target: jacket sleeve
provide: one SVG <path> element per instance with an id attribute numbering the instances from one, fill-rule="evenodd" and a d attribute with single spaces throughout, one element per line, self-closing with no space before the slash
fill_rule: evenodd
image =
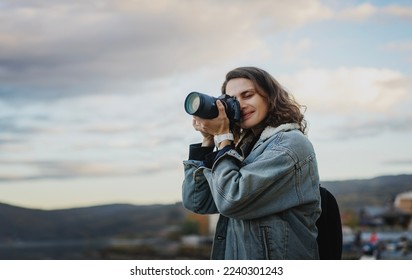
<path id="1" fill-rule="evenodd" d="M 210 189 L 219 212 L 225 216 L 237 219 L 253 219 L 280 212 L 297 206 L 301 204 L 309 203 L 316 200 L 316 194 L 312 189 L 313 184 L 311 179 L 305 177 L 310 177 L 309 172 L 300 170 L 299 173 L 308 173 L 308 175 L 300 174 L 298 178 L 295 171 L 305 164 L 305 160 L 299 162 L 292 156 L 292 152 L 286 148 L 279 147 L 275 149 L 267 149 L 252 162 L 247 164 L 242 164 L 242 157 L 233 149 L 227 152 L 218 158 L 211 169 L 205 169 L 204 173 L 210 185 Z"/>
<path id="2" fill-rule="evenodd" d="M 205 168 L 203 160 L 207 154 L 209 154 L 213 149 L 202 148 L 199 144 L 190 145 L 189 159 L 183 162 L 184 168 L 184 178 L 182 186 L 182 200 L 184 207 L 196 213 L 203 214 L 212 214 L 219 213 L 213 199 L 208 182 L 205 177 L 203 171 Z"/>

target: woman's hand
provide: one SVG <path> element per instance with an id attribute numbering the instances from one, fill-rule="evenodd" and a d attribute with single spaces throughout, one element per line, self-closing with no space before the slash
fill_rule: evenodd
<path id="1" fill-rule="evenodd" d="M 201 129 L 202 126 L 201 121 L 202 119 L 195 117 L 193 118 L 193 122 L 192 124 L 196 131 L 202 132 L 201 133 L 203 137 L 202 145 L 200 146 L 207 147 L 213 147 L 214 145 L 214 135 L 212 135 L 206 132 Z"/>
<path id="2" fill-rule="evenodd" d="M 216 118 L 212 119 L 206 119 L 200 118 L 196 116 L 193 117 L 193 126 L 195 130 L 201 132 L 203 139 L 202 146 L 206 146 L 210 147 L 214 145 L 213 136 L 228 133 L 230 132 L 229 125 L 229 120 L 227 117 L 224 106 L 219 99 L 216 103 L 218 108 L 219 114 Z"/>

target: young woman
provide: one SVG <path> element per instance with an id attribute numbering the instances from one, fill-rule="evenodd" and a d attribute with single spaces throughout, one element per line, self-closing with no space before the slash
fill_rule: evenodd
<path id="1" fill-rule="evenodd" d="M 319 259 L 316 222 L 320 214 L 319 177 L 315 152 L 311 143 L 305 135 L 306 123 L 300 106 L 286 90 L 266 71 L 253 67 L 239 67 L 228 73 L 222 87 L 222 93 L 235 97 L 239 102 L 242 115 L 240 127 L 231 126 L 222 103 L 217 101 L 219 116 L 213 119 L 193 118 L 193 127 L 203 135 L 202 143 L 191 145 L 188 160 L 184 161 L 183 202 L 184 206 L 191 211 L 202 214 L 221 213 L 216 228 L 211 259 Z"/>

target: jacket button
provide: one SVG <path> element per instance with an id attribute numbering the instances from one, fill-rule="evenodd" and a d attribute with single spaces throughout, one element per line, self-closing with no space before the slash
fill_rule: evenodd
<path id="1" fill-rule="evenodd" d="M 226 238 L 224 236 L 218 235 L 217 238 L 217 240 L 223 240 Z"/>

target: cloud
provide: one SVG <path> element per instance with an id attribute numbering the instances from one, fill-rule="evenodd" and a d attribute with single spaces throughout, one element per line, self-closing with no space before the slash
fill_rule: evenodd
<path id="1" fill-rule="evenodd" d="M 331 135 L 333 138 L 342 141 L 353 138 L 367 137 L 371 137 L 378 136 L 384 133 L 412 132 L 412 114 L 405 115 L 386 117 L 374 117 L 370 118 L 366 117 L 348 117 L 345 122 L 345 123 L 339 126 L 335 126 L 330 129 Z"/>
<path id="2" fill-rule="evenodd" d="M 312 40 L 307 38 L 303 38 L 305 39 L 300 39 L 299 41 L 289 42 L 285 42 L 282 46 L 282 59 L 283 59 L 288 63 L 295 63 L 302 64 L 304 65 L 309 63 L 310 59 L 302 55 L 303 54 L 312 48 L 314 44 Z"/>
<path id="3" fill-rule="evenodd" d="M 385 45 L 383 49 L 388 50 L 397 53 L 397 54 L 400 53 L 405 55 L 405 60 L 411 62 L 412 62 L 412 41 L 408 40 L 410 41 L 401 41 L 391 42 Z"/>
<path id="4" fill-rule="evenodd" d="M 389 132 L 401 132 L 412 131 L 412 117 L 410 110 L 412 103 L 412 85 L 410 77 L 398 71 L 388 69 L 355 67 L 351 68 L 342 67 L 337 69 L 313 68 L 308 68 L 291 75 L 280 76 L 279 80 L 297 99 L 300 103 L 307 106 L 307 114 L 314 118 L 315 122 L 311 129 L 311 135 L 321 139 L 338 140 L 345 140 L 349 138 L 368 137 L 375 136 Z M 322 133 L 327 129 L 328 133 Z"/>
<path id="5" fill-rule="evenodd" d="M 364 20 L 369 18 L 373 16 L 378 12 L 378 8 L 375 6 L 369 3 L 365 3 L 354 7 L 347 8 L 336 14 L 339 14 L 337 15 L 339 19 L 350 20 Z"/>
<path id="6" fill-rule="evenodd" d="M 362 3 L 355 6 L 346 7 L 341 10 L 335 10 L 335 15 L 333 16 L 339 20 L 362 21 L 367 20 L 373 18 L 380 20 L 391 19 L 396 18 L 401 19 L 412 20 L 412 6 L 394 5 L 383 6 L 379 6 L 369 3 Z"/>
<path id="7" fill-rule="evenodd" d="M 389 15 L 402 18 L 409 20 L 412 20 L 412 6 L 391 5 L 390 5 L 386 7 L 384 7 L 382 8 L 382 12 Z"/>
<path id="8" fill-rule="evenodd" d="M 144 163 L 125 161 L 105 160 L 99 161 L 63 160 L 0 160 L 0 181 L 26 181 L 48 179 L 68 179 L 92 177 L 117 177 L 147 175 L 147 174 L 166 170 L 171 168 L 175 168 L 175 166 L 164 164 L 154 161 L 148 161 Z"/>
<path id="9" fill-rule="evenodd" d="M 50 1 L 45 0 L 33 2 L 17 1 L 2 4 L 0 11 L 0 97 L 6 99 L 36 100 L 94 94 L 101 94 L 117 92 L 126 93 L 137 91 L 145 84 L 166 77 L 192 72 L 203 67 L 214 67 L 253 51 L 256 55 L 270 52 L 270 48 L 265 41 L 265 37 L 281 31 L 299 28 L 310 23 L 337 19 L 354 20 L 366 18 L 382 13 L 395 16 L 409 17 L 411 8 L 398 6 L 377 7 L 371 4 L 362 4 L 340 10 L 317 0 L 271 1 L 265 0 L 257 1 L 182 1 L 174 0 L 163 2 L 121 0 L 123 1 Z M 307 38 L 290 50 L 289 57 L 295 52 L 299 52 L 310 47 L 311 43 Z"/>
<path id="10" fill-rule="evenodd" d="M 383 164 L 388 165 L 403 165 L 408 166 L 406 165 L 412 166 L 412 159 L 395 159 L 391 160 L 388 160 L 383 162 Z"/>
<path id="11" fill-rule="evenodd" d="M 409 77 L 398 71 L 389 69 L 367 68 L 358 67 L 354 68 L 343 68 L 331 69 L 307 68 L 292 75 L 280 77 L 286 87 L 292 91 L 300 101 L 308 106 L 311 111 L 334 114 L 336 113 L 343 114 L 351 113 L 355 112 L 387 114 L 395 112 L 404 107 L 405 103 L 410 104 L 412 101 L 412 85 Z"/>
<path id="12" fill-rule="evenodd" d="M 246 1 L 176 1 L 156 2 L 144 0 L 137 1 L 123 0 L 121 1 L 84 1 L 78 2 L 56 1 L 38 1 L 32 3 L 25 1 L 17 1 L 12 4 L 4 4 L 0 12 L 2 23 L 0 27 L 0 97 L 9 98 L 31 99 L 36 97 L 51 98 L 91 94 L 136 91 L 142 84 L 172 75 L 192 72 L 204 66 L 221 65 L 248 52 L 264 53 L 269 51 L 269 47 L 265 41 L 265 37 L 283 30 L 297 28 L 309 23 L 333 19 L 338 12 L 319 1 L 271 1 L 263 0 L 258 3 Z M 310 41 L 304 39 L 294 51 L 300 51 L 310 46 Z M 365 5 L 354 9 L 360 14 L 370 6 Z"/>
<path id="13" fill-rule="evenodd" d="M 389 43 L 386 45 L 386 49 L 392 50 L 395 51 L 408 52 L 412 52 L 412 41 L 405 41 L 401 42 L 393 42 Z"/>
<path id="14" fill-rule="evenodd" d="M 99 154 L 103 153 L 128 162 L 130 156 L 126 151 L 142 158 L 137 165 L 143 170 L 160 170 L 175 162 L 173 154 L 182 153 L 181 143 L 195 138 L 190 133 L 190 118 L 184 114 L 181 103 L 187 90 L 195 84 L 214 92 L 218 86 L 210 85 L 210 81 L 216 80 L 216 69 L 224 69 L 233 62 L 253 54 L 248 60 L 263 61 L 264 53 L 273 53 L 273 46 L 267 40 L 283 32 L 296 30 L 312 23 L 332 21 L 355 21 L 371 18 L 382 13 L 394 17 L 408 17 L 408 13 L 402 13 L 397 6 L 378 7 L 371 4 L 344 7 L 342 11 L 321 1 L 296 0 L 292 1 L 227 1 L 97 1 L 14 1 L 0 4 L 0 152 L 8 159 L 21 157 L 23 150 L 28 158 L 36 159 L 39 163 L 22 164 L 31 171 L 24 175 L 28 178 L 47 177 L 94 176 L 123 173 L 115 165 L 98 165 Z M 296 60 L 314 48 L 316 40 L 308 34 L 302 38 L 291 36 L 288 43 L 279 44 L 283 60 L 290 62 L 298 62 L 308 68 L 286 76 L 281 76 L 280 81 L 288 87 L 300 101 L 308 106 L 308 111 L 319 116 L 334 116 L 340 120 L 339 127 L 369 134 L 376 132 L 371 127 L 385 126 L 379 116 L 398 124 L 395 128 L 411 129 L 400 120 L 407 119 L 411 101 L 410 77 L 394 69 L 363 67 L 353 68 L 345 67 L 333 69 L 310 67 L 310 56 L 305 60 Z M 408 42 L 390 44 L 389 49 L 409 51 Z M 147 162 L 155 155 L 164 153 L 168 162 L 157 161 Z M 44 161 L 52 157 L 57 168 L 52 170 Z M 25 101 L 25 105 L 9 102 L 16 98 Z M 358 123 L 344 117 L 351 114 Z M 77 157 L 85 161 L 71 161 Z M 133 168 L 126 166 L 127 174 Z"/>
<path id="15" fill-rule="evenodd" d="M 249 25 L 250 21 L 237 21 L 236 25 L 229 25 L 229 19 L 215 6 L 197 1 L 182 3 L 173 1 L 167 2 L 162 5 L 150 3 L 152 1 L 121 1 L 117 4 L 107 1 L 96 7 L 91 0 L 76 4 L 59 2 L 44 1 L 39 4 L 13 5 L 1 10 L 0 15 L 3 23 L 0 28 L 1 56 L 0 79 L 2 83 L 0 96 L 10 98 L 18 95 L 28 97 L 27 89 L 34 95 L 47 97 L 83 94 L 89 89 L 94 89 L 87 94 L 102 93 L 118 88 L 137 84 L 142 81 L 155 79 L 181 71 L 189 71 L 207 62 L 218 61 L 225 57 L 232 57 L 255 46 L 257 38 L 253 34 L 253 27 Z M 249 38 L 247 41 L 232 35 L 235 29 Z M 202 11 L 203 17 L 193 11 Z M 211 51 L 211 41 L 214 49 L 220 52 Z M 234 17 L 241 17 L 235 13 Z"/>

